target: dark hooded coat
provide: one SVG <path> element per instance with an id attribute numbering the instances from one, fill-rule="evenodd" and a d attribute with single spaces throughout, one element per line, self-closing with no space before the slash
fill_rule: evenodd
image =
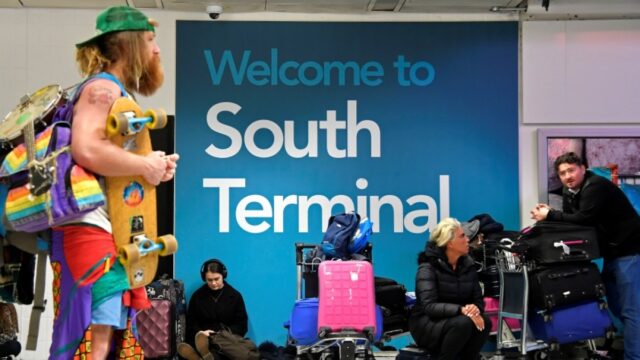
<path id="1" fill-rule="evenodd" d="M 475 304 L 484 314 L 484 305 L 482 292 L 473 259 L 468 256 L 459 257 L 455 272 L 449 264 L 443 249 L 436 246 L 430 241 L 424 252 L 419 254 L 415 288 L 417 301 L 413 308 L 409 323 L 411 334 L 419 347 L 432 348 L 441 342 L 444 325 L 447 319 L 461 314 L 461 308 L 468 304 Z"/>

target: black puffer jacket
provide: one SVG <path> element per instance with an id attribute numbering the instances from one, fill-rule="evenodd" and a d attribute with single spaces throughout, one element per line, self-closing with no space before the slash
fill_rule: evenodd
<path id="1" fill-rule="evenodd" d="M 417 302 L 413 308 L 410 320 L 410 331 L 418 346 L 431 348 L 440 343 L 443 327 L 447 318 L 461 315 L 461 307 L 468 304 L 475 304 L 484 314 L 484 305 L 482 293 L 473 259 L 468 256 L 460 256 L 455 272 L 448 263 L 443 249 L 436 247 L 434 243 L 430 242 L 424 252 L 420 253 L 418 259 L 419 266 L 416 277 L 416 292 Z"/>

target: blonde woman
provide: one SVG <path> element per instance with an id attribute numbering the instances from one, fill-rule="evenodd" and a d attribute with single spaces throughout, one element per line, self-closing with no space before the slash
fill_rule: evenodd
<path id="1" fill-rule="evenodd" d="M 439 355 L 436 359 L 458 359 L 465 360 L 478 359 L 481 348 L 488 338 L 491 324 L 484 312 L 482 293 L 473 259 L 468 256 L 469 248 L 469 237 L 473 237 L 478 229 L 478 221 L 462 224 L 454 218 L 448 218 L 441 221 L 432 232 L 426 247 L 418 256 L 418 269 L 416 277 L 416 290 L 417 302 L 412 311 L 410 322 L 410 331 L 417 345 Z"/>

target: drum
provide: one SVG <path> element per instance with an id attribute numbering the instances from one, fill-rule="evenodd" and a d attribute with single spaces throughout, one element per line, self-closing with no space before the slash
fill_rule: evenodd
<path id="1" fill-rule="evenodd" d="M 23 142 L 22 130 L 30 123 L 34 123 L 34 129 L 36 134 L 50 124 L 53 118 L 54 110 L 63 99 L 63 89 L 58 85 L 48 85 L 38 90 L 34 93 L 26 96 L 22 98 L 20 103 L 10 112 L 5 117 L 0 123 L 0 155 L 3 157 L 14 147 Z"/>

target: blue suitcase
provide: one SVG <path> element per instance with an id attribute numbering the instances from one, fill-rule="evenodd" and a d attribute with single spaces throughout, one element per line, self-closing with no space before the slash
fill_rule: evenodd
<path id="1" fill-rule="evenodd" d="M 310 298 L 306 299 L 297 300 L 293 308 L 290 319 L 285 325 L 288 329 L 289 337 L 292 345 L 311 345 L 319 341 L 318 332 L 318 298 Z M 376 306 L 376 316 L 377 328 L 375 339 L 377 342 L 381 338 L 383 329 L 382 326 L 382 312 L 379 306 Z"/>
<path id="2" fill-rule="evenodd" d="M 607 308 L 601 302 L 595 301 L 589 301 L 555 308 L 550 311 L 538 311 L 531 314 L 529 318 L 529 324 L 533 333 L 536 338 L 552 344 L 564 344 L 584 340 L 606 337 L 613 333 L 614 328 Z"/>

